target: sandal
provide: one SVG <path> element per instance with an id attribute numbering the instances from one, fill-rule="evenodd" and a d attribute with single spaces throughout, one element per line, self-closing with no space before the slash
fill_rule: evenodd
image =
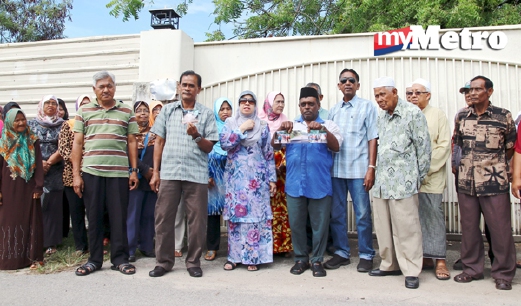
<path id="1" fill-rule="evenodd" d="M 454 277 L 454 281 L 458 282 L 459 283 L 468 283 L 474 280 L 479 280 L 484 278 L 483 275 L 477 276 L 472 276 L 464 272 L 460 274 L 459 274 Z"/>
<path id="2" fill-rule="evenodd" d="M 108 238 L 104 238 L 103 241 L 103 246 L 108 246 L 110 243 L 110 239 Z"/>
<path id="3" fill-rule="evenodd" d="M 228 261 L 224 264 L 223 268 L 224 270 L 229 271 L 234 270 L 237 266 L 237 264 L 230 261 Z M 227 268 L 227 265 L 229 265 L 229 268 Z"/>
<path id="4" fill-rule="evenodd" d="M 212 250 L 208 250 L 204 258 L 207 261 L 213 261 L 216 257 L 216 251 Z"/>
<path id="5" fill-rule="evenodd" d="M 300 260 L 295 263 L 295 265 L 290 269 L 290 273 L 294 274 L 295 275 L 299 275 L 303 273 L 305 271 L 310 268 L 310 266 L 308 262 L 305 262 Z"/>
<path id="6" fill-rule="evenodd" d="M 135 266 L 129 263 L 124 263 L 117 266 L 115 265 L 111 266 L 111 270 L 118 270 L 122 273 L 126 275 L 131 275 L 136 273 L 136 269 Z"/>
<path id="7" fill-rule="evenodd" d="M 29 268 L 31 270 L 35 270 L 42 266 L 44 266 L 44 262 L 42 261 L 34 261 Z"/>
<path id="8" fill-rule="evenodd" d="M 57 251 L 56 247 L 49 247 L 45 252 L 46 256 L 50 256 L 56 253 Z"/>
<path id="9" fill-rule="evenodd" d="M 521 269 L 521 260 L 519 261 L 516 262 L 516 267 Z"/>
<path id="10" fill-rule="evenodd" d="M 260 266 L 256 265 L 248 265 L 247 270 L 253 272 L 260 270 Z"/>
<path id="11" fill-rule="evenodd" d="M 76 275 L 79 276 L 85 276 L 90 274 L 97 270 L 99 269 L 97 268 L 95 264 L 91 262 L 88 262 L 83 265 L 77 268 L 75 272 Z"/>
<path id="12" fill-rule="evenodd" d="M 438 265 L 435 270 L 435 275 L 438 280 L 449 280 L 450 278 L 450 273 L 446 266 L 444 265 Z"/>
<path id="13" fill-rule="evenodd" d="M 175 250 L 175 254 L 174 252 L 175 257 L 182 257 L 183 255 L 181 250 Z"/>
<path id="14" fill-rule="evenodd" d="M 324 277 L 327 275 L 326 272 L 323 267 L 321 262 L 313 262 L 311 266 L 312 273 L 314 277 Z"/>

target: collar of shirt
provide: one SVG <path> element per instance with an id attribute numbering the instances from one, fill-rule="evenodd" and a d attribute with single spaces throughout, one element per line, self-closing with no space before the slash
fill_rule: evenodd
<path id="1" fill-rule="evenodd" d="M 123 103 L 124 102 L 113 100 L 115 101 L 115 105 L 109 109 L 107 110 L 113 110 L 111 109 L 119 108 Z M 98 102 L 97 98 L 96 97 L 96 102 L 94 102 L 94 105 L 98 108 L 103 108 Z"/>
<path id="2" fill-rule="evenodd" d="M 401 111 L 403 108 L 405 102 L 400 98 L 398 98 L 398 102 L 394 110 L 392 115 L 390 115 L 388 111 L 385 111 L 385 115 L 388 119 L 392 118 L 396 115 L 397 116 L 402 117 L 401 112 Z"/>
<path id="3" fill-rule="evenodd" d="M 341 108 L 343 108 L 345 106 L 349 107 L 353 107 L 353 103 L 351 102 L 353 102 L 358 98 L 356 94 L 355 95 L 351 100 L 346 102 L 347 101 L 342 100 Z"/>
<path id="4" fill-rule="evenodd" d="M 324 124 L 325 122 L 324 120 L 319 117 L 321 116 L 318 116 L 315 121 L 321 124 Z M 299 118 L 295 121 L 300 122 L 304 122 L 302 115 L 301 114 L 300 118 Z"/>
<path id="5" fill-rule="evenodd" d="M 487 108 L 483 114 L 482 115 L 486 114 L 490 117 L 492 113 L 493 109 L 493 106 L 491 101 L 489 101 L 489 104 Z M 475 110 L 474 106 L 473 105 L 468 107 L 469 111 L 466 117 L 469 117 L 471 114 L 477 117 L 478 117 L 478 115 Z"/>

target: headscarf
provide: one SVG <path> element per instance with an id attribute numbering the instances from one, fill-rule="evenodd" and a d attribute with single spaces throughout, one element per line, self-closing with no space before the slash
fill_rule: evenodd
<path id="1" fill-rule="evenodd" d="M 246 147 L 251 146 L 258 142 L 261 137 L 261 121 L 257 114 L 257 108 L 256 103 L 254 107 L 254 112 L 250 115 L 245 115 L 240 112 L 240 106 L 239 109 L 232 118 L 228 118 L 227 121 L 230 121 L 231 129 L 236 129 L 240 127 L 244 122 L 250 119 L 254 120 L 255 124 L 253 129 L 245 132 L 247 134 L 246 138 L 241 140 L 241 145 Z M 258 102 L 256 96 L 253 92 L 247 90 L 242 92 L 239 97 L 239 99 L 246 95 L 251 95 L 256 102 Z M 239 100 L 238 103 L 239 106 Z"/>
<path id="2" fill-rule="evenodd" d="M 18 113 L 26 114 L 20 109 L 16 109 L 16 108 L 9 111 L 4 119 L 5 126 L 0 139 L 0 154 L 6 162 L 11 172 L 11 176 L 13 180 L 17 177 L 21 177 L 27 182 L 31 179 L 36 167 L 35 147 L 34 145 L 38 138 L 28 126 L 22 133 L 14 131 L 14 122 Z"/>
<path id="3" fill-rule="evenodd" d="M 154 145 L 156 136 L 155 134 L 149 133 L 151 126 L 149 122 L 145 124 L 147 125 L 142 126 L 138 124 L 139 130 L 139 134 L 136 135 L 136 139 L 138 144 L 138 148 L 140 149 L 144 147 L 144 145 L 145 139 L 147 134 L 149 134 L 148 142 L 147 146 L 151 146 Z M 150 108 L 147 102 L 141 101 L 136 101 L 134 105 L 134 112 L 142 105 L 146 106 L 150 112 Z M 151 113 L 148 115 L 151 116 Z"/>
<path id="4" fill-rule="evenodd" d="M 276 132 L 284 121 L 288 121 L 288 118 L 283 113 L 279 114 L 275 114 L 273 111 L 273 106 L 274 100 L 277 95 L 281 95 L 284 98 L 283 94 L 277 91 L 271 91 L 267 96 L 264 102 L 263 108 L 259 110 L 259 118 L 263 120 L 267 121 L 270 131 L 271 137 Z"/>
<path id="5" fill-rule="evenodd" d="M 77 99 L 75 105 L 76 111 L 78 111 L 80 107 L 81 102 L 86 98 L 88 98 L 90 102 L 90 97 L 87 95 L 80 95 Z"/>
<path id="6" fill-rule="evenodd" d="M 156 106 L 161 105 L 159 106 L 163 107 L 163 103 L 160 101 L 156 100 L 152 100 L 149 105 L 150 113 L 149 122 L 149 126 L 152 127 L 155 121 L 152 111 Z"/>
<path id="7" fill-rule="evenodd" d="M 51 95 L 45 95 L 39 103 L 37 109 L 37 114 L 36 121 L 41 125 L 47 127 L 53 127 L 61 125 L 63 123 L 63 119 L 58 116 L 58 107 L 56 107 L 56 113 L 51 116 L 49 116 L 45 115 L 44 110 L 44 104 L 46 101 L 53 100 L 57 102 L 58 104 L 58 100 L 55 96 Z"/>
<path id="8" fill-rule="evenodd" d="M 3 108 L 2 113 L 5 120 L 6 116 L 6 115 L 8 111 L 12 108 L 16 108 L 21 109 L 21 107 L 16 102 L 12 101 L 13 102 L 8 102 Z"/>
<path id="9" fill-rule="evenodd" d="M 65 112 L 64 116 L 62 118 L 65 122 L 65 120 L 69 120 L 69 115 L 68 110 L 65 103 L 63 99 L 58 98 L 57 100 L 59 105 L 59 107 L 61 107 Z"/>
<path id="10" fill-rule="evenodd" d="M 229 99 L 225 97 L 221 97 L 214 101 L 214 115 L 217 123 L 218 133 L 220 134 L 225 124 L 225 122 L 221 120 L 219 116 L 219 112 L 221 107 L 224 102 L 227 102 L 233 110 L 233 108 L 232 104 Z M 217 153 L 221 155 L 227 155 L 227 152 L 222 149 L 219 141 L 214 144 L 213 150 Z"/>

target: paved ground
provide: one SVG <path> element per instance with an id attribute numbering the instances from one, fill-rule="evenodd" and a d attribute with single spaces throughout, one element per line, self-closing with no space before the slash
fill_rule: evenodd
<path id="1" fill-rule="evenodd" d="M 290 275 L 289 270 L 293 263 L 291 258 L 276 257 L 273 264 L 263 266 L 258 272 L 250 272 L 240 265 L 235 271 L 224 271 L 222 267 L 225 261 L 225 250 L 221 250 L 213 263 L 202 260 L 203 278 L 190 278 L 184 266 L 183 258 L 179 259 L 173 271 L 160 278 L 149 278 L 148 273 L 155 265 L 154 259 L 142 258 L 136 262 L 137 272 L 134 276 L 126 276 L 116 271 L 110 270 L 110 264 L 106 262 L 102 270 L 88 276 L 82 277 L 75 276 L 72 271 L 46 275 L 34 275 L 26 269 L 16 272 L 0 271 L 0 305 L 90 305 L 94 304 L 117 305 L 131 304 L 136 305 L 170 304 L 183 305 L 312 305 L 403 305 L 521 305 L 521 268 L 515 279 L 512 291 L 500 291 L 495 289 L 494 283 L 490 277 L 490 265 L 487 259 L 485 271 L 485 279 L 466 284 L 460 284 L 453 281 L 440 281 L 434 278 L 434 271 L 424 271 L 420 277 L 420 288 L 415 290 L 404 288 L 404 276 L 372 277 L 356 271 L 358 257 L 353 257 L 351 265 L 342 267 L 337 270 L 329 270 L 326 278 L 314 278 L 308 270 L 301 276 Z M 450 268 L 459 255 L 459 243 L 449 244 L 448 257 Z M 518 258 L 521 258 L 521 244 L 517 244 Z M 375 266 L 380 261 L 377 257 Z M 457 272 L 451 270 L 452 276 Z M 352 240 L 351 246 L 357 242 Z"/>

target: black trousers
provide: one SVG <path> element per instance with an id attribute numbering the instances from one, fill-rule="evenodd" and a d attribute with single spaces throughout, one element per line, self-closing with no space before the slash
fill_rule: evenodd
<path id="1" fill-rule="evenodd" d="M 123 263 L 128 263 L 129 251 L 126 226 L 129 195 L 128 178 L 114 178 L 95 176 L 87 173 L 83 173 L 84 187 L 83 197 L 89 223 L 88 233 L 90 249 L 90 253 L 89 262 L 94 263 L 99 269 L 103 263 L 103 247 L 104 229 L 103 222 L 104 208 L 106 208 L 108 214 L 111 230 L 110 238 L 111 242 L 110 247 L 112 264 L 117 266 Z"/>
<path id="2" fill-rule="evenodd" d="M 219 250 L 220 240 L 220 220 L 221 216 L 219 215 L 209 215 L 208 217 L 207 228 L 207 250 L 215 250 L 215 251 Z"/>
<path id="3" fill-rule="evenodd" d="M 73 187 L 64 187 L 64 194 L 66 195 L 68 202 L 71 219 L 72 229 L 75 245 L 76 250 L 81 251 L 88 251 L 88 245 L 87 232 L 85 222 L 85 207 L 84 203 L 83 198 L 79 198 L 77 194 L 74 191 Z"/>

